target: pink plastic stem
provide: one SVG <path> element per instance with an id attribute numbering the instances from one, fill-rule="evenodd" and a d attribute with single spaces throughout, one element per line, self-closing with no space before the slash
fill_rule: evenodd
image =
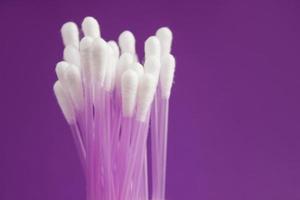
<path id="1" fill-rule="evenodd" d="M 84 171 L 86 167 L 85 163 L 86 159 L 86 153 L 85 148 L 83 144 L 82 140 L 77 124 L 75 123 L 76 124 L 71 124 L 70 126 L 72 134 L 75 144 L 76 148 L 78 152 L 81 164 L 83 168 Z"/>
<path id="2" fill-rule="evenodd" d="M 163 200 L 165 197 L 166 178 L 167 154 L 167 147 L 168 129 L 168 120 L 169 104 L 169 100 L 167 99 L 162 99 L 161 102 L 161 119 L 160 132 L 162 135 L 162 141 L 161 145 L 162 154 L 161 152 L 162 158 L 161 163 L 160 163 L 162 167 L 161 168 L 162 173 L 161 177 L 160 188 L 160 196 Z"/>

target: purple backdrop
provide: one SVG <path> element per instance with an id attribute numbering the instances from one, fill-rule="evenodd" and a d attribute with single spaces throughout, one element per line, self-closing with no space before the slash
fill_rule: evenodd
<path id="1" fill-rule="evenodd" d="M 167 195 L 169 200 L 293 200 L 300 199 L 300 76 L 300 0 L 276 0 L 234 1 L 230 0 L 180 1 L 143 1 L 116 3 L 102 1 L 75 3 L 69 0 L 34 1 L 0 0 L 1 33 L 0 52 L 1 65 L 0 70 L 1 111 L 0 136 L 0 200 L 84 200 L 84 181 L 70 132 L 53 95 L 52 86 L 56 78 L 54 71 L 55 63 L 62 58 L 62 47 L 59 30 L 62 24 L 70 19 L 80 23 L 84 16 L 91 15 L 99 19 L 104 37 L 108 39 L 115 39 L 122 30 L 129 29 L 136 35 L 140 56 L 143 49 L 143 41 L 160 26 L 167 25 L 174 31 L 174 45 L 173 52 L 177 59 L 176 83 L 174 87 L 171 105 Z"/>

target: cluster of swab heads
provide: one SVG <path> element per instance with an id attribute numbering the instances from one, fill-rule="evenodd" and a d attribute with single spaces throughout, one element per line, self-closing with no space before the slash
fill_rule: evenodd
<path id="1" fill-rule="evenodd" d="M 98 22 L 93 17 L 86 17 L 83 21 L 81 27 L 84 36 L 80 40 L 80 32 L 76 24 L 72 22 L 65 23 L 61 29 L 62 37 L 64 45 L 63 60 L 56 65 L 56 72 L 58 79 L 54 85 L 54 91 L 61 109 L 71 129 L 86 179 L 87 200 L 165 200 L 166 168 L 168 114 L 169 100 L 175 68 L 175 58 L 170 54 L 172 39 L 172 32 L 166 27 L 160 28 L 155 34 L 147 39 L 144 46 L 145 56 L 143 64 L 139 60 L 135 50 L 135 37 L 129 30 L 121 33 L 118 40 L 118 44 L 114 41 L 105 41 L 101 36 Z M 151 145 L 146 146 L 149 139 Z"/>

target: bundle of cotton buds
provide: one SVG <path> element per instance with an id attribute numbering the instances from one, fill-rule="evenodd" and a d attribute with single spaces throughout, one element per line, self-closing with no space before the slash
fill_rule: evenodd
<path id="1" fill-rule="evenodd" d="M 175 59 L 171 54 L 172 32 L 166 27 L 160 28 L 155 35 L 148 38 L 145 43 L 145 62 L 141 65 L 135 50 L 135 37 L 130 31 L 125 31 L 119 35 L 118 45 L 115 41 L 106 41 L 101 37 L 99 25 L 96 19 L 87 16 L 81 24 L 84 37 L 80 40 L 78 26 L 72 22 L 65 23 L 61 29 L 62 37 L 64 45 L 63 60 L 56 65 L 56 72 L 58 79 L 54 85 L 54 91 L 61 109 L 71 129 L 86 179 L 86 186 L 87 200 L 146 200 L 150 199 L 157 200 L 165 199 L 166 168 L 168 116 L 169 101 L 175 68 Z M 151 139 L 151 147 L 147 147 L 147 138 Z M 148 177 L 148 167 L 151 171 L 151 182 Z M 151 184 L 152 191 L 148 192 Z M 146 157 L 151 154 L 151 158 Z"/>

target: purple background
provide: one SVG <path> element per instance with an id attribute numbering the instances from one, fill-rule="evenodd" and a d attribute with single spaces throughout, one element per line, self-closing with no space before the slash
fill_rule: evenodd
<path id="1" fill-rule="evenodd" d="M 100 1 L 75 3 L 69 0 L 34 1 L 0 0 L 1 33 L 0 66 L 0 118 L 0 200 L 84 200 L 84 179 L 69 129 L 58 107 L 52 91 L 52 86 L 56 78 L 54 71 L 55 63 L 62 58 L 62 47 L 59 29 L 64 22 L 71 20 L 80 23 L 84 16 L 91 15 L 99 19 L 104 37 L 108 39 L 115 39 L 122 30 L 129 29 L 136 35 L 140 56 L 143 49 L 143 41 L 160 26 L 167 25 L 174 31 L 174 45 L 173 52 L 177 59 L 176 83 L 174 87 L 171 105 L 167 195 L 169 200 L 293 200 L 300 199 L 300 66 L 300 0 L 287 0 L 227 1 L 223 0 L 187 1 L 144 1 L 111 3 L 111 1 Z"/>

